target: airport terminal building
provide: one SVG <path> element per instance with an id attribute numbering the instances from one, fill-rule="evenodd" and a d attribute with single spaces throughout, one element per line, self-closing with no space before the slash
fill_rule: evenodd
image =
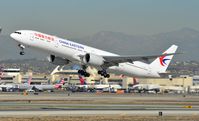
<path id="1" fill-rule="evenodd" d="M 111 74 L 111 77 L 107 79 L 108 78 L 102 78 L 102 77 L 98 75 L 96 70 L 92 71 L 93 70 L 91 67 L 89 71 L 92 72 L 90 77 L 86 78 L 85 79 L 87 83 L 104 83 L 117 84 L 121 85 L 123 89 L 128 89 L 130 85 L 141 84 L 146 84 L 159 85 L 159 86 L 164 88 L 167 87 L 174 87 L 178 88 L 180 87 L 187 88 L 193 86 L 193 77 L 185 76 L 178 77 L 174 78 L 137 78 L 129 77 L 118 75 Z M 79 77 L 77 70 L 55 70 L 50 74 L 52 75 L 32 75 L 32 72 L 27 72 L 26 74 L 22 74 L 20 73 L 20 69 L 4 69 L 1 76 L 1 83 L 23 83 L 27 81 L 31 74 L 32 82 L 32 84 L 38 84 L 57 83 L 60 79 L 64 79 L 65 83 L 67 84 L 71 84 L 75 85 L 76 84 L 80 84 Z"/>

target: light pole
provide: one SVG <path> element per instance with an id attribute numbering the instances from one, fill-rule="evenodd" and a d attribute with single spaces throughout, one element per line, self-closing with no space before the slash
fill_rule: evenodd
<path id="1" fill-rule="evenodd" d="M 185 82 L 184 82 L 186 78 L 184 75 L 183 80 L 183 84 L 184 96 L 185 98 L 186 92 Z"/>

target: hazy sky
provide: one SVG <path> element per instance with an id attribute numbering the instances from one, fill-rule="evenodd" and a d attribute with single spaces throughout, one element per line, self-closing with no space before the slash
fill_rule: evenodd
<path id="1" fill-rule="evenodd" d="M 199 0 L 0 0 L 0 25 L 3 29 L 3 34 L 8 34 L 16 30 L 21 29 L 31 29 L 68 38 L 77 38 L 86 36 L 91 35 L 100 31 L 110 31 L 121 32 L 132 35 L 139 34 L 153 34 L 175 30 L 180 29 L 184 27 L 190 27 L 199 30 Z"/>

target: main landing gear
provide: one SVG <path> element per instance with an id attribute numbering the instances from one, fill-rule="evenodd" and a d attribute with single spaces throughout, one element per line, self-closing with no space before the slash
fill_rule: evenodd
<path id="1" fill-rule="evenodd" d="M 97 72 L 99 73 L 97 74 L 101 74 L 100 75 L 105 77 L 106 78 L 110 78 L 110 74 L 107 73 L 106 70 L 101 70 Z M 79 74 L 85 77 L 89 77 L 91 75 L 89 73 L 84 70 L 78 70 L 78 74 Z"/>
<path id="2" fill-rule="evenodd" d="M 79 74 L 85 77 L 89 77 L 91 75 L 89 73 L 84 70 L 78 70 L 78 74 Z"/>
<path id="3" fill-rule="evenodd" d="M 78 70 L 78 74 L 79 74 L 85 77 L 89 77 L 91 75 L 87 72 L 86 71 L 87 66 L 85 65 L 83 65 L 82 68 L 82 70 Z M 99 70 L 98 73 L 99 74 L 102 76 L 104 76 L 106 78 L 110 78 L 110 73 L 109 75 L 105 69 L 101 70 Z"/>
<path id="4" fill-rule="evenodd" d="M 82 65 L 82 70 L 78 70 L 78 74 L 79 74 L 85 77 L 90 77 L 90 74 L 87 72 L 86 71 L 87 66 L 86 65 Z"/>
<path id="5" fill-rule="evenodd" d="M 99 70 L 98 73 L 99 74 L 102 76 L 104 76 L 106 78 L 110 78 L 110 74 L 107 73 L 106 70 Z"/>
<path id="6" fill-rule="evenodd" d="M 18 54 L 23 55 L 26 53 L 24 52 L 25 46 L 21 44 L 18 44 L 18 46 L 20 49 L 20 53 Z"/>

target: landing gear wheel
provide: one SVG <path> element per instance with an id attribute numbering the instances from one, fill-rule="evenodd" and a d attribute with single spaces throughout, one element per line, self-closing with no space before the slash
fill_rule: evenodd
<path id="1" fill-rule="evenodd" d="M 86 72 L 84 76 L 86 77 L 90 77 L 90 74 Z"/>
<path id="2" fill-rule="evenodd" d="M 78 74 L 79 74 L 86 77 L 90 77 L 90 74 L 87 72 L 83 70 L 78 70 Z"/>
<path id="3" fill-rule="evenodd" d="M 106 78 L 110 78 L 110 74 L 107 74 L 103 76 Z"/>
<path id="4" fill-rule="evenodd" d="M 98 74 L 102 75 L 102 71 L 98 71 Z"/>
<path id="5" fill-rule="evenodd" d="M 23 55 L 26 53 L 22 51 L 18 54 Z"/>
<path id="6" fill-rule="evenodd" d="M 78 70 L 78 74 L 83 75 L 84 75 L 85 72 L 82 70 Z"/>
<path id="7" fill-rule="evenodd" d="M 99 74 L 102 76 L 104 76 L 106 78 L 110 78 L 110 74 L 107 74 L 106 70 L 99 70 L 98 73 Z"/>
<path id="8" fill-rule="evenodd" d="M 18 44 L 18 46 L 20 49 L 21 50 L 19 54 L 22 55 L 24 55 L 26 53 L 24 52 L 25 46 L 21 44 Z"/>

